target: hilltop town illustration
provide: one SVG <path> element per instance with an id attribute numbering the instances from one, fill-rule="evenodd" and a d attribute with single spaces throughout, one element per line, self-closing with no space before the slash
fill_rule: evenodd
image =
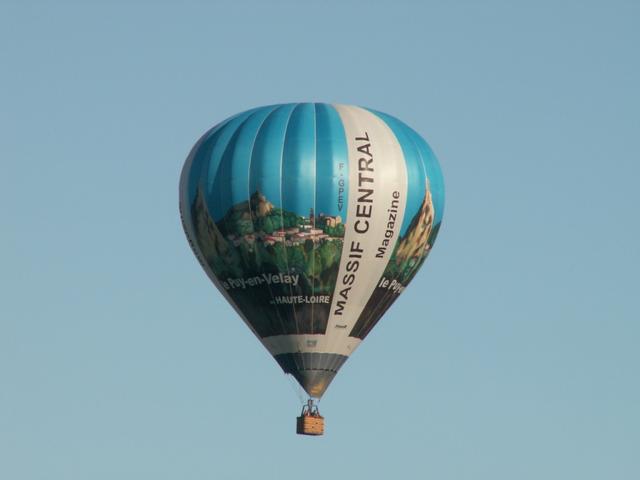
<path id="1" fill-rule="evenodd" d="M 345 228 L 340 216 L 331 216 L 320 213 L 317 217 L 311 207 L 307 217 L 276 207 L 259 191 L 254 192 L 249 200 L 232 206 L 222 218 L 215 223 L 211 217 L 202 193 L 198 191 L 192 207 L 192 212 L 199 246 L 207 262 L 219 278 L 251 276 L 261 272 L 279 272 L 286 271 L 299 273 L 302 277 L 296 294 L 307 295 L 331 292 L 337 276 Z"/>
<path id="2" fill-rule="evenodd" d="M 191 208 L 194 230 L 194 237 L 201 259 L 221 282 L 231 279 L 247 278 L 263 274 L 276 274 L 284 272 L 297 277 L 296 285 L 282 284 L 229 290 L 229 294 L 252 322 L 252 326 L 260 336 L 297 333 L 324 333 L 329 315 L 330 304 L 287 305 L 270 303 L 275 299 L 292 296 L 332 295 L 336 284 L 344 241 L 345 225 L 342 218 L 321 213 L 316 214 L 311 207 L 307 216 L 276 207 L 259 191 L 254 192 L 248 200 L 234 205 L 217 221 L 213 220 L 203 192 L 198 188 Z M 421 207 L 413 216 L 407 229 L 397 241 L 383 276 L 406 285 L 424 261 L 435 239 L 439 225 L 434 225 L 434 210 L 430 192 L 428 187 Z M 363 338 L 399 295 L 388 290 L 376 288 L 357 322 L 351 335 Z M 275 305 L 255 312 L 249 312 L 256 305 Z M 264 301 L 256 302 L 255 297 L 263 297 Z"/>
<path id="3" fill-rule="evenodd" d="M 304 217 L 291 212 L 276 208 L 259 192 L 255 192 L 250 200 L 251 210 L 244 203 L 233 207 L 218 225 L 225 238 L 235 246 L 244 244 L 251 246 L 260 241 L 265 245 L 270 246 L 281 243 L 288 247 L 303 245 L 307 240 L 315 244 L 326 242 L 342 241 L 344 234 L 344 225 L 340 216 L 331 216 L 320 213 L 316 218 L 312 207 L 308 217 Z"/>

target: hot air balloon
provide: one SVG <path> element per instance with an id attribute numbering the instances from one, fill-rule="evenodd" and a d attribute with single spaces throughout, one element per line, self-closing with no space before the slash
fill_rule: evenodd
<path id="1" fill-rule="evenodd" d="M 292 375 L 311 398 L 298 419 L 298 434 L 322 434 L 325 426 L 314 402 L 323 395 L 338 371 L 410 282 L 433 247 L 442 219 L 444 204 L 443 178 L 436 157 L 425 140 L 407 125 L 387 114 L 357 106 L 317 103 L 294 103 L 259 107 L 228 118 L 205 133 L 194 146 L 185 162 L 180 181 L 180 212 L 185 233 L 195 255 L 210 279 L 287 374 Z"/>

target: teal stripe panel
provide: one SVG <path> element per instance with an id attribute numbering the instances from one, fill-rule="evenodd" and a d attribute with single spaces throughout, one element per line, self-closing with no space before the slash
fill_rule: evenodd
<path id="1" fill-rule="evenodd" d="M 248 200 L 252 192 L 249 191 L 249 172 L 253 149 L 257 134 L 261 126 L 267 117 L 275 108 L 275 106 L 260 109 L 254 113 L 240 126 L 235 144 L 235 146 L 228 157 L 229 164 L 225 166 L 228 173 L 227 181 L 229 185 L 229 190 L 228 194 L 231 205 L 235 205 Z"/>
<path id="2" fill-rule="evenodd" d="M 245 122 L 252 113 L 247 111 L 245 115 L 239 116 L 230 121 L 220 134 L 207 157 L 208 162 L 206 174 L 202 176 L 206 181 L 206 185 L 204 185 L 208 208 L 214 220 L 217 221 L 221 219 L 227 211 L 220 199 L 220 192 L 219 188 L 224 184 L 224 178 L 221 171 L 220 166 L 224 156 L 237 133 L 238 128 Z"/>
<path id="3" fill-rule="evenodd" d="M 316 140 L 315 111 L 313 104 L 299 104 L 291 115 L 286 134 L 283 157 L 282 172 L 282 206 L 283 210 L 308 218 L 315 203 Z"/>
<path id="4" fill-rule="evenodd" d="M 340 216 L 343 224 L 347 219 L 347 205 L 349 181 L 347 140 L 342 122 L 335 108 L 327 104 L 316 104 L 316 155 L 317 159 L 316 174 L 316 214 L 323 214 L 333 216 Z"/>
<path id="5" fill-rule="evenodd" d="M 281 207 L 282 159 L 284 148 L 284 143 L 287 125 L 295 104 L 287 104 L 279 107 L 269 114 L 261 126 L 256 139 L 252 156 L 249 181 L 251 194 L 259 191 L 265 196 L 267 200 L 277 207 Z"/>

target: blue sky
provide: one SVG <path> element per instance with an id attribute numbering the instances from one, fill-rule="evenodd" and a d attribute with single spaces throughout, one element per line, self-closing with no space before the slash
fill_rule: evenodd
<path id="1" fill-rule="evenodd" d="M 511 479 L 632 479 L 640 477 L 640 412 L 638 303 L 640 132 L 639 3 L 631 1 L 447 2 L 37 2 L 6 0 L 0 4 L 0 201 L 3 224 L 0 242 L 0 479 L 43 479 L 366 478 Z M 427 138 L 441 162 L 447 190 L 447 208 L 438 241 L 425 267 L 336 378 L 320 405 L 328 424 L 325 438 L 302 438 L 293 433 L 300 402 L 290 382 L 207 280 L 190 251 L 179 223 L 177 190 L 180 169 L 193 143 L 211 126 L 233 114 L 256 106 L 295 101 L 361 104 L 400 118 Z"/>

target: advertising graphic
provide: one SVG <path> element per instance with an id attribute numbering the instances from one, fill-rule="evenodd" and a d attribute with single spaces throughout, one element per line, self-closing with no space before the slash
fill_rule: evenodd
<path id="1" fill-rule="evenodd" d="M 194 147 L 182 170 L 180 202 L 182 222 L 193 250 L 210 278 L 286 372 L 292 374 L 311 396 L 320 398 L 341 366 L 407 286 L 432 250 L 442 217 L 444 198 L 442 177 L 436 158 L 424 139 L 400 121 L 385 114 L 353 106 L 321 104 L 288 104 L 262 107 L 234 116 L 207 132 Z"/>

